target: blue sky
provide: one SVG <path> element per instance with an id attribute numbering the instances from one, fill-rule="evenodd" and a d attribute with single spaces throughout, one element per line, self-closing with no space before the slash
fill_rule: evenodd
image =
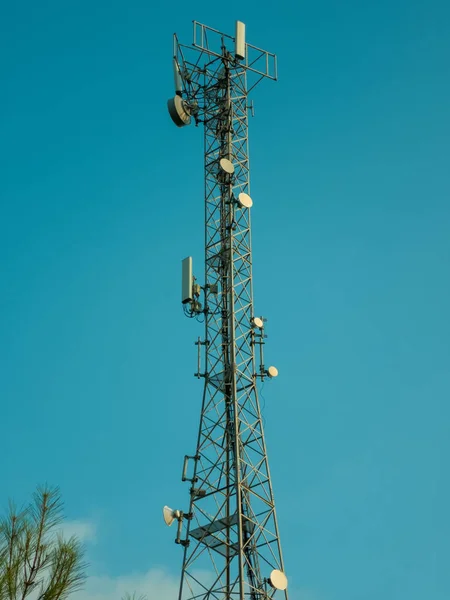
<path id="1" fill-rule="evenodd" d="M 134 586 L 161 600 L 174 599 L 182 554 L 160 518 L 162 505 L 185 506 L 189 494 L 180 480 L 183 455 L 194 451 L 202 385 L 195 378 L 195 340 L 203 330 L 183 317 L 179 299 L 180 259 L 191 253 L 199 266 L 202 258 L 202 131 L 174 128 L 166 111 L 166 99 L 172 94 L 171 33 L 189 43 L 192 18 L 232 33 L 236 17 L 246 22 L 248 42 L 278 53 L 279 83 L 262 83 L 253 95 L 257 115 L 250 123 L 255 310 L 268 318 L 267 360 L 279 367 L 280 377 L 263 388 L 266 434 L 292 600 L 446 600 L 450 597 L 448 487 L 450 370 L 449 273 L 450 5 L 442 0 L 398 0 L 370 2 L 320 0 L 314 3 L 250 1 L 240 6 L 209 3 L 91 2 L 22 1 L 0 7 L 0 395 L 2 410 L 0 503 L 25 501 L 39 482 L 61 485 L 70 524 L 87 542 L 91 578 L 83 599 L 111 598 Z"/>

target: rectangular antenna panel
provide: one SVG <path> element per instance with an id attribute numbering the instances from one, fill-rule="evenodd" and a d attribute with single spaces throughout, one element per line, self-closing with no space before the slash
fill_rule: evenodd
<path id="1" fill-rule="evenodd" d="M 182 81 L 177 61 L 174 57 L 173 62 L 174 84 L 175 89 L 175 93 L 181 95 L 182 89 Z"/>
<path id="2" fill-rule="evenodd" d="M 185 304 L 193 301 L 193 276 L 192 261 L 192 257 L 186 257 L 182 262 L 182 303 Z"/>
<path id="3" fill-rule="evenodd" d="M 236 29 L 235 48 L 235 52 L 236 58 L 240 60 L 244 60 L 246 55 L 245 42 L 245 24 L 239 21 L 236 21 Z"/>

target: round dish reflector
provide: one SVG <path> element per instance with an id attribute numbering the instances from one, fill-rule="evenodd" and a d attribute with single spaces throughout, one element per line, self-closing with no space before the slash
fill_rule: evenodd
<path id="1" fill-rule="evenodd" d="M 174 97 L 168 100 L 168 107 L 169 113 L 173 121 L 178 127 L 182 127 L 189 124 L 191 119 L 189 110 L 185 102 L 179 95 L 175 95 Z"/>
<path id="2" fill-rule="evenodd" d="M 219 163 L 222 170 L 223 171 L 229 174 L 233 174 L 234 172 L 234 167 L 233 163 L 229 160 L 225 158 L 222 158 Z"/>
<path id="3" fill-rule="evenodd" d="M 270 577 L 269 582 L 272 587 L 278 590 L 287 590 L 287 578 L 285 574 L 281 571 L 277 569 L 272 571 Z"/>
<path id="4" fill-rule="evenodd" d="M 261 329 L 263 326 L 263 321 L 262 319 L 258 317 L 254 317 L 253 320 L 254 325 L 259 328 Z"/>
<path id="5" fill-rule="evenodd" d="M 248 194 L 241 192 L 238 197 L 238 202 L 241 207 L 246 208 L 251 208 L 253 204 L 253 202 L 251 198 Z"/>
<path id="6" fill-rule="evenodd" d="M 277 377 L 278 375 L 278 370 L 276 367 L 272 366 L 271 365 L 268 369 L 267 373 L 269 377 Z"/>

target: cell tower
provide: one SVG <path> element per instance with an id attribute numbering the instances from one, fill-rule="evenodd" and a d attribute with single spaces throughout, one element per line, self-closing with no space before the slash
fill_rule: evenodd
<path id="1" fill-rule="evenodd" d="M 182 480 L 189 483 L 190 502 L 188 512 L 164 508 L 164 519 L 168 525 L 178 522 L 176 541 L 184 550 L 179 600 L 263 600 L 288 596 L 257 388 L 257 381 L 278 376 L 277 368 L 264 366 L 265 319 L 255 315 L 253 307 L 251 234 L 250 214 L 253 203 L 249 193 L 248 116 L 254 105 L 249 105 L 248 94 L 264 78 L 276 80 L 276 56 L 245 42 L 245 24 L 237 21 L 235 38 L 194 21 L 193 45 L 183 45 L 174 34 L 174 59 L 175 97 L 168 102 L 170 117 L 180 128 L 193 121 L 204 128 L 205 208 L 205 281 L 201 286 L 193 276 L 192 257 L 183 260 L 182 299 L 186 315 L 205 322 L 204 339 L 198 338 L 198 368 L 196 376 L 205 380 L 199 430 L 195 455 L 185 456 Z"/>

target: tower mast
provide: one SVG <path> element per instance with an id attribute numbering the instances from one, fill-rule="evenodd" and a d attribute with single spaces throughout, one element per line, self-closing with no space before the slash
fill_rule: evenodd
<path id="1" fill-rule="evenodd" d="M 204 128 L 205 206 L 205 281 L 201 287 L 192 276 L 192 258 L 183 260 L 183 302 L 186 315 L 205 321 L 204 339 L 198 338 L 198 378 L 205 380 L 196 451 L 194 455 L 185 457 L 182 479 L 190 483 L 189 511 L 185 513 L 165 507 L 164 516 L 167 524 L 178 521 L 176 542 L 184 548 L 179 600 L 263 600 L 275 597 L 287 599 L 287 580 L 285 575 L 256 382 L 278 374 L 275 367 L 265 368 L 263 353 L 265 340 L 264 319 L 255 315 L 253 305 L 251 233 L 250 215 L 253 203 L 250 194 L 248 143 L 249 92 L 264 78 L 276 80 L 276 56 L 246 43 L 244 23 L 237 22 L 235 38 L 194 21 L 193 45 L 183 45 L 174 35 L 174 61 L 175 97 L 168 102 L 169 113 L 177 126 L 182 127 L 193 121 Z"/>

